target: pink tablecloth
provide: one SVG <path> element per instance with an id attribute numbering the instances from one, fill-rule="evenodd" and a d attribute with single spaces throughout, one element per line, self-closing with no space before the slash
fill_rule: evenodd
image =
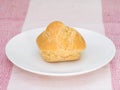
<path id="1" fill-rule="evenodd" d="M 0 0 L 0 90 L 7 90 L 8 85 L 10 84 L 9 80 L 12 79 L 11 76 L 12 67 L 13 67 L 12 63 L 10 63 L 5 55 L 5 46 L 9 39 L 13 37 L 15 35 L 21 32 L 22 26 L 24 23 L 25 18 L 27 13 L 27 11 L 29 4 L 29 0 L 11 0 L 13 1 L 7 0 Z M 101 0 L 102 6 L 103 23 L 105 28 L 105 32 L 108 37 L 112 39 L 116 46 L 117 50 L 116 55 L 112 62 L 110 63 L 112 83 L 113 90 L 120 90 L 120 63 L 119 59 L 120 55 L 120 44 L 119 40 L 120 36 L 120 29 L 119 31 L 120 25 L 120 0 Z M 43 77 L 39 76 L 40 79 L 38 80 L 41 80 L 41 85 L 42 83 L 49 83 L 51 82 L 43 81 L 47 79 L 43 79 L 41 78 Z M 69 81 L 68 82 L 71 80 L 74 80 L 71 82 L 75 82 L 75 79 L 71 79 L 69 80 L 69 78 L 73 78 L 71 77 L 65 79 Z M 80 77 L 87 78 L 88 75 L 85 75 L 85 77 L 83 76 L 77 76 L 75 77 Z M 69 85 L 69 90 L 74 90 L 74 88 L 70 88 L 71 86 L 70 87 Z M 71 85 L 75 85 L 74 83 L 70 83 L 68 84 Z M 21 71 L 20 75 L 21 74 L 26 71 Z M 62 78 L 58 78 L 55 80 L 59 80 Z M 16 83 L 17 82 L 13 82 L 15 86 Z M 41 0 L 41 6 L 43 2 Z M 55 81 L 51 81 L 55 83 L 57 82 Z M 79 82 L 76 84 L 79 85 Z M 86 2 L 87 6 L 88 5 L 87 2 Z M 46 90 L 49 90 L 47 89 L 43 88 Z M 78 3 L 80 2 L 75 1 Z M 48 3 L 47 5 L 49 6 Z M 36 78 L 35 80 L 37 81 Z M 73 7 L 75 7 L 74 5 Z M 49 78 L 48 76 L 47 78 Z M 85 82 L 84 84 L 86 84 Z M 46 84 L 42 84 L 44 85 Z M 28 87 L 30 87 L 29 85 Z M 42 86 L 44 87 L 46 86 Z M 24 90 L 26 90 L 25 88 Z M 81 1 L 82 3 L 82 0 Z M 97 6 L 96 7 L 97 9 Z M 43 22 L 44 24 L 44 21 Z M 62 84 L 62 81 L 61 82 Z M 32 86 L 31 87 L 32 89 Z M 64 89 L 65 90 L 65 87 Z M 67 90 L 68 88 L 66 89 Z"/>
<path id="2" fill-rule="evenodd" d="M 117 50 L 116 55 L 110 64 L 111 69 L 112 79 L 113 90 L 120 90 L 120 0 L 102 0 L 103 10 L 103 19 L 105 30 L 106 35 L 113 41 L 115 45 Z"/>
<path id="3" fill-rule="evenodd" d="M 10 77 L 13 64 L 10 62 L 8 60 L 5 54 L 5 48 L 6 44 L 10 38 L 11 38 L 17 34 L 21 32 L 21 29 L 24 22 L 27 11 L 28 6 L 29 2 L 29 0 L 0 0 L 0 90 L 6 90 L 7 88 Z"/>

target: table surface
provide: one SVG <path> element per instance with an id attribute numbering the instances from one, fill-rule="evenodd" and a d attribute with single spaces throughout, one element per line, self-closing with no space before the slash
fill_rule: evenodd
<path id="1" fill-rule="evenodd" d="M 27 90 L 25 89 L 34 90 L 73 90 L 77 89 L 84 90 L 120 90 L 120 84 L 119 82 L 120 78 L 119 73 L 120 75 L 120 68 L 119 70 L 120 64 L 119 57 L 120 41 L 119 43 L 120 33 L 120 29 L 119 31 L 120 25 L 120 1 L 118 0 L 62 0 L 58 1 L 54 0 L 16 0 L 8 1 L 0 0 L 0 67 L 3 69 L 0 69 L 0 90 Z M 58 20 L 62 21 L 69 26 L 74 27 L 78 27 L 83 28 L 97 32 L 102 34 L 106 36 L 111 39 L 114 43 L 116 47 L 117 51 L 115 56 L 110 64 L 107 65 L 95 71 L 82 75 L 73 76 L 67 77 L 54 77 L 41 75 L 37 75 L 23 70 L 13 65 L 7 58 L 5 54 L 5 46 L 10 39 L 21 32 L 35 28 L 38 28 L 47 26 L 50 22 L 55 21 L 53 20 Z"/>

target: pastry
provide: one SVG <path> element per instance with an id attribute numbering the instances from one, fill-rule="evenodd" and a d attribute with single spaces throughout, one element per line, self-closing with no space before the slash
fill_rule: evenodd
<path id="1" fill-rule="evenodd" d="M 47 27 L 45 31 L 44 31 L 37 37 L 36 42 L 39 48 L 40 52 L 41 55 L 44 60 L 48 62 L 54 62 L 69 61 L 78 60 L 80 59 L 80 55 L 81 51 L 83 51 L 85 49 L 86 45 L 85 41 L 81 34 L 73 28 L 66 26 L 61 22 L 59 21 L 55 21 L 51 23 L 47 26 Z"/>

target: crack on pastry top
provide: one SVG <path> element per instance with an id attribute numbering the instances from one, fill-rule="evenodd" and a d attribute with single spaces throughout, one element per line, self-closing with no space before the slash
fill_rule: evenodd
<path id="1" fill-rule="evenodd" d="M 62 22 L 58 21 L 53 21 L 55 22 L 50 23 L 47 27 L 45 31 L 40 35 L 37 40 L 39 39 L 39 41 L 40 39 L 42 43 L 37 43 L 39 44 L 39 48 L 43 50 L 51 50 L 55 51 L 53 50 L 59 50 L 57 49 L 62 50 L 83 50 L 85 47 L 85 42 L 83 38 L 80 33 L 73 28 L 69 27 L 70 26 L 65 26 Z"/>

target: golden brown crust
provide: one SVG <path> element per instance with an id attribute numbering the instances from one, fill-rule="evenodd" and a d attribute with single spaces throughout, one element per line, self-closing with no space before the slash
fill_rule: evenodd
<path id="1" fill-rule="evenodd" d="M 39 35 L 36 40 L 38 46 L 41 52 L 42 57 L 47 61 L 50 62 L 56 62 L 63 61 L 76 60 L 80 58 L 80 52 L 85 49 L 86 46 L 85 41 L 81 35 L 80 33 L 79 33 L 74 29 L 70 27 L 64 25 L 62 22 L 58 21 L 53 21 L 55 22 L 50 23 L 44 32 Z"/>

